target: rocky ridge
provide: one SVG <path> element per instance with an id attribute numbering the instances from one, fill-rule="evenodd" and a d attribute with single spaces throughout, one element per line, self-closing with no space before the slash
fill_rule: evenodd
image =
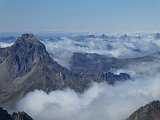
<path id="1" fill-rule="evenodd" d="M 133 113 L 127 120 L 160 120 L 160 101 L 158 100 L 156 101 L 154 101 L 142 107 Z"/>
<path id="2" fill-rule="evenodd" d="M 4 109 L 0 107 L 0 120 L 33 120 L 31 117 L 24 112 L 20 112 L 16 113 L 14 112 L 11 116 L 6 110 L 2 110 Z"/>

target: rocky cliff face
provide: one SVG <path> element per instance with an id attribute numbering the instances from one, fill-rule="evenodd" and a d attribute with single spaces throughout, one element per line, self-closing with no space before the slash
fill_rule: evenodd
<path id="1" fill-rule="evenodd" d="M 142 107 L 133 113 L 127 120 L 160 120 L 160 101 L 154 101 Z"/>
<path id="2" fill-rule="evenodd" d="M 8 114 L 9 113 L 5 110 L 2 110 L 4 109 L 0 107 L 0 120 L 34 120 L 24 112 L 13 113 L 12 115 Z"/>
<path id="3" fill-rule="evenodd" d="M 160 33 L 158 33 L 155 35 L 155 39 L 158 40 L 160 39 Z"/>
<path id="4" fill-rule="evenodd" d="M 131 78 L 129 74 L 124 73 L 120 73 L 119 75 L 109 72 L 107 73 L 102 73 L 100 74 L 101 78 L 106 80 L 108 84 L 113 85 L 118 81 L 132 80 L 131 79 Z"/>
<path id="5" fill-rule="evenodd" d="M 45 46 L 31 34 L 23 34 L 11 47 L 5 48 L 1 48 L 0 51 L 0 83 L 0 104 L 3 105 L 7 103 L 7 105 L 15 102 L 22 97 L 27 93 L 35 89 L 41 89 L 47 92 L 52 91 L 50 90 L 62 89 L 65 87 L 69 86 L 74 87 L 70 81 L 73 81 L 77 79 L 75 75 L 72 72 L 61 66 L 51 58 L 46 50 Z M 77 91 L 79 90 L 77 86 Z M 77 84 L 74 81 L 75 85 Z"/>

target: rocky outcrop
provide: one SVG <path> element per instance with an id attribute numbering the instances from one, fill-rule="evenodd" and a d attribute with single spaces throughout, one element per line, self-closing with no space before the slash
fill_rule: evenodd
<path id="1" fill-rule="evenodd" d="M 102 73 L 100 74 L 101 78 L 106 80 L 108 84 L 113 85 L 118 81 L 132 80 L 131 79 L 131 78 L 129 74 L 124 73 L 120 73 L 119 75 L 109 72 L 107 73 Z"/>
<path id="2" fill-rule="evenodd" d="M 0 107 L 0 120 L 14 120 L 10 114 L 8 114 L 8 113 L 6 110 L 2 110 L 4 109 Z"/>
<path id="3" fill-rule="evenodd" d="M 158 100 L 159 101 L 154 101 L 142 107 L 133 113 L 127 120 L 160 120 L 160 101 Z"/>
<path id="4" fill-rule="evenodd" d="M 160 39 L 160 33 L 158 33 L 155 35 L 155 39 L 158 40 Z"/>
<path id="5" fill-rule="evenodd" d="M 8 114 L 9 113 L 5 110 L 2 110 L 4 109 L 0 107 L 0 120 L 33 120 L 31 117 L 24 112 L 13 113 L 12 115 Z"/>
<path id="6" fill-rule="evenodd" d="M 127 40 L 125 39 L 130 39 L 130 37 L 126 34 L 122 36 L 120 36 L 120 39 Z"/>
<path id="7" fill-rule="evenodd" d="M 33 120 L 31 117 L 24 112 L 20 112 L 16 113 L 14 112 L 12 115 L 13 120 Z"/>

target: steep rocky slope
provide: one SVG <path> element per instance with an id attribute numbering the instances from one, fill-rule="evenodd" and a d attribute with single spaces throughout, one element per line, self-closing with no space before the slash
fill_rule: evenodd
<path id="1" fill-rule="evenodd" d="M 127 120 L 160 120 L 160 101 L 154 101 L 142 107 L 133 113 Z"/>
<path id="2" fill-rule="evenodd" d="M 81 91 L 80 87 L 78 88 L 80 85 L 78 78 L 72 72 L 61 66 L 51 58 L 46 50 L 45 46 L 31 34 L 24 34 L 19 38 L 18 38 L 16 42 L 10 47 L 2 49 L 0 49 L 0 81 L 1 86 L 0 87 L 0 103 L 1 105 L 7 103 L 7 104 L 15 102 L 22 97 L 27 93 L 35 89 L 41 89 L 47 92 L 52 91 L 50 90 L 62 89 L 65 87 L 69 86 L 72 88 L 78 90 L 76 91 Z"/>

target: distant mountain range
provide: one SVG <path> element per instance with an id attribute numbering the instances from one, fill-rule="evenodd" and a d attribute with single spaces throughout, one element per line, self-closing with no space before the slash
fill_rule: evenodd
<path id="1" fill-rule="evenodd" d="M 121 59 L 113 57 L 106 57 L 106 56 L 93 53 L 94 54 L 88 53 L 74 53 L 71 58 L 70 62 L 71 68 L 71 70 L 76 72 L 79 73 L 90 73 L 107 72 L 114 71 L 118 69 L 123 69 L 128 68 L 130 65 L 135 66 L 133 65 L 138 65 L 145 62 L 147 63 L 156 61 L 156 60 L 158 61 L 160 57 L 160 52 L 156 52 L 156 53 L 142 57 L 132 58 L 127 58 Z"/>

